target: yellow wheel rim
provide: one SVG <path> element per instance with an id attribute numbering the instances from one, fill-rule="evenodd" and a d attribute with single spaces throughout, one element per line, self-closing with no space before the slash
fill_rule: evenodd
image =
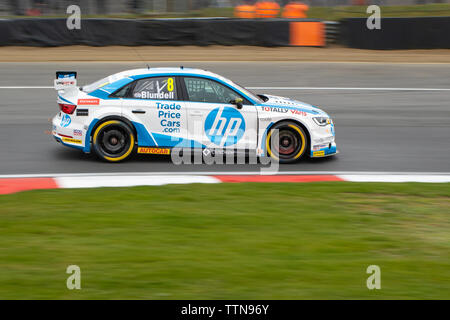
<path id="1" fill-rule="evenodd" d="M 306 140 L 303 132 L 296 126 L 292 124 L 289 124 L 289 126 L 298 132 L 301 138 L 302 142 L 302 146 L 298 153 L 295 155 L 293 159 L 297 159 L 302 155 L 305 148 L 305 142 Z M 266 139 L 266 147 L 269 153 L 269 155 L 277 160 L 279 160 L 278 156 L 272 153 L 270 146 L 270 139 L 272 132 L 273 131 L 269 131 L 269 132 Z"/>
<path id="2" fill-rule="evenodd" d="M 135 142 L 134 136 L 131 132 L 130 137 L 130 146 L 126 153 L 119 157 L 115 158 L 102 155 L 104 159 L 109 160 L 107 161 L 115 162 L 120 161 L 128 157 L 133 150 Z M 103 123 L 97 127 L 93 136 L 93 141 L 94 145 L 97 145 L 97 142 L 98 134 L 102 128 L 108 125 L 113 124 L 120 124 L 120 122 L 116 120 L 111 120 Z"/>

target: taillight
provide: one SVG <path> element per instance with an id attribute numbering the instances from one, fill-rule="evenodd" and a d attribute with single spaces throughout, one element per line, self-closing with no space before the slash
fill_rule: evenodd
<path id="1" fill-rule="evenodd" d="M 68 114 L 73 114 L 76 108 L 76 105 L 66 104 L 59 103 L 60 110 L 65 113 Z"/>

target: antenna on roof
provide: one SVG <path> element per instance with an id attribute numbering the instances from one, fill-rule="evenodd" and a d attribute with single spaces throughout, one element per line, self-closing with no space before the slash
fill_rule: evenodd
<path id="1" fill-rule="evenodd" d="M 150 69 L 150 67 L 147 63 L 146 65 L 148 70 Z"/>
<path id="2" fill-rule="evenodd" d="M 184 68 L 184 66 L 179 66 L 181 67 L 179 68 L 183 70 Z"/>

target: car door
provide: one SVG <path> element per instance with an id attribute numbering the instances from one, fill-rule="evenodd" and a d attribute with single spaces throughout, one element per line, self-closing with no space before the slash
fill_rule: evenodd
<path id="1" fill-rule="evenodd" d="M 246 100 L 240 94 L 230 87 L 224 84 L 212 79 L 201 77 L 189 77 L 187 76 L 182 78 L 186 96 L 186 107 L 188 110 L 188 134 L 189 138 L 202 144 L 207 148 L 244 149 L 256 149 L 257 143 L 257 112 L 256 107 Z M 236 105 L 229 103 L 237 98 L 243 98 L 243 107 L 239 109 Z"/>
<path id="2" fill-rule="evenodd" d="M 138 142 L 140 146 L 174 147 L 187 138 L 187 114 L 184 101 L 180 98 L 177 82 L 177 78 L 173 76 L 157 76 L 136 80 L 129 92 L 127 97 L 123 99 L 123 112 L 129 114 L 132 118 L 137 120 L 135 124 L 138 132 Z"/>

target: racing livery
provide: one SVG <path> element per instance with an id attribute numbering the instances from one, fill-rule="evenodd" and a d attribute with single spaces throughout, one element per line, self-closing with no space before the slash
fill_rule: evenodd
<path id="1" fill-rule="evenodd" d="M 70 71 L 57 72 L 55 87 L 58 93 L 57 102 L 61 111 L 53 118 L 53 136 L 61 144 L 79 149 L 87 153 L 93 151 L 102 159 L 113 162 L 125 160 L 135 152 L 140 153 L 169 155 L 174 148 L 194 148 L 226 151 L 230 150 L 251 152 L 260 157 L 269 156 L 283 163 L 293 162 L 305 156 L 322 157 L 337 154 L 334 125 L 327 113 L 312 105 L 286 98 L 264 94 L 256 95 L 228 79 L 207 71 L 181 67 L 177 68 L 148 68 L 131 70 L 118 73 L 82 87 L 76 86 L 76 72 Z"/>

